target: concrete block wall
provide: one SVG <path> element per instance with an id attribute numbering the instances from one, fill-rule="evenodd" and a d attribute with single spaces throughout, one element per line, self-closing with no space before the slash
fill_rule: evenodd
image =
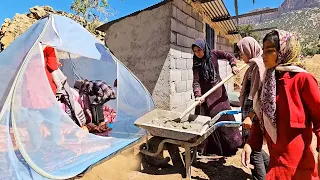
<path id="1" fill-rule="evenodd" d="M 106 30 L 105 42 L 114 53 L 142 82 L 147 88 L 152 95 L 157 108 L 168 110 L 184 111 L 190 105 L 194 102 L 192 83 L 193 82 L 192 59 L 193 55 L 191 47 L 194 40 L 199 37 L 205 38 L 205 27 L 203 21 L 203 17 L 193 10 L 191 6 L 183 0 L 174 0 L 151 9 L 129 16 L 114 23 Z M 219 36 L 216 43 L 216 48 L 230 52 L 231 48 L 227 39 Z M 219 61 L 222 78 L 232 70 L 226 70 L 229 66 L 224 60 Z"/>
<path id="2" fill-rule="evenodd" d="M 192 69 L 193 63 L 192 57 L 193 57 L 191 46 L 195 39 L 199 37 L 205 38 L 205 31 L 203 22 L 203 18 L 196 12 L 193 9 L 188 3 L 183 0 L 174 0 L 172 3 L 171 26 L 171 38 L 170 36 L 171 47 L 169 52 L 170 60 L 170 87 L 171 85 L 170 94 L 170 109 L 173 110 L 182 112 L 183 111 L 194 102 L 193 87 L 192 88 L 193 78 L 193 73 Z"/>
<path id="3" fill-rule="evenodd" d="M 216 49 L 221 50 L 227 52 L 233 53 L 234 51 L 233 46 L 234 48 L 233 44 L 229 43 L 229 40 L 226 38 L 222 36 L 218 35 L 217 34 L 216 41 Z"/>
<path id="4" fill-rule="evenodd" d="M 193 79 L 193 74 L 192 67 L 193 63 L 192 59 L 192 55 L 191 53 L 183 52 L 183 48 L 175 45 L 171 45 L 171 48 L 169 53 L 170 61 L 170 80 L 169 80 L 171 88 L 170 89 L 170 109 L 182 112 L 183 111 L 190 105 L 194 102 L 193 93 L 193 89 L 192 85 Z"/>
<path id="5" fill-rule="evenodd" d="M 134 15 L 129 16 L 114 23 L 106 30 L 105 42 L 118 59 L 124 63 L 141 81 L 152 95 L 154 101 L 157 108 L 168 110 L 170 109 L 170 81 L 169 83 L 170 75 L 170 58 L 168 54 L 170 47 L 170 26 L 171 10 L 172 4 L 167 3 L 156 7 L 151 10 L 142 11 Z"/>

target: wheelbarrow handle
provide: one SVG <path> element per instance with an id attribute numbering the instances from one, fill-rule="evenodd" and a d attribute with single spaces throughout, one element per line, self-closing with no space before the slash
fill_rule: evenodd
<path id="1" fill-rule="evenodd" d="M 223 115 L 233 115 L 241 113 L 241 110 L 224 110 L 226 111 L 222 111 L 218 114 Z"/>
<path id="2" fill-rule="evenodd" d="M 212 118 L 208 123 L 209 123 L 209 127 L 210 127 L 215 124 L 218 119 L 220 119 L 221 116 L 226 115 L 233 115 L 241 113 L 241 110 L 224 110 L 226 111 L 222 111 Z"/>
<path id="3" fill-rule="evenodd" d="M 199 98 L 204 99 L 206 98 L 221 86 L 227 81 L 235 75 L 233 74 L 231 74 L 228 76 L 216 85 L 213 87 L 203 95 Z M 179 119 L 183 119 L 183 117 L 184 117 L 200 103 L 200 101 L 197 101 L 195 102 L 190 106 L 180 115 Z M 239 69 L 239 71 L 240 71 L 246 67 L 248 65 L 246 64 L 242 65 Z"/>
<path id="4" fill-rule="evenodd" d="M 242 125 L 242 122 L 232 121 L 222 121 L 215 123 L 213 126 L 217 127 L 215 128 L 223 126 L 226 127 L 238 127 Z"/>
<path id="5" fill-rule="evenodd" d="M 223 125 L 226 123 L 220 123 L 221 122 L 216 123 L 216 121 L 220 119 L 221 116 L 226 115 L 233 115 L 241 113 L 241 110 L 225 110 L 220 112 L 209 121 L 205 124 L 203 126 L 200 132 L 203 133 L 213 126 L 215 126 L 219 127 Z M 220 121 L 223 122 L 234 122 L 238 123 L 240 122 L 234 121 Z M 227 124 L 228 126 L 228 123 L 225 124 Z"/>

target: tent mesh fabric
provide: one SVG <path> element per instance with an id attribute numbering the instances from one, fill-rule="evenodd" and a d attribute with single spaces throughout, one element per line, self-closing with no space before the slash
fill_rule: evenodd
<path id="1" fill-rule="evenodd" d="M 35 23 L 29 30 L 19 37 L 4 51 L 0 55 L 1 77 L 0 92 L 1 97 L 0 132 L 1 139 L 0 144 L 0 179 L 65 179 L 73 177 L 87 169 L 91 165 L 111 155 L 138 140 L 145 132 L 133 125 L 134 121 L 154 108 L 152 98 L 146 89 L 136 77 L 99 42 L 81 26 L 68 18 L 54 15 Z M 87 133 L 75 124 L 72 120 L 61 108 L 51 90 L 44 68 L 44 58 L 42 45 L 48 45 L 59 51 L 58 56 L 62 64 L 61 70 L 68 77 L 67 81 L 71 88 L 80 77 L 90 80 L 101 80 L 111 85 L 117 78 L 117 99 L 109 101 L 107 105 L 115 110 L 117 114 L 113 124 L 113 128 L 107 138 Z"/>

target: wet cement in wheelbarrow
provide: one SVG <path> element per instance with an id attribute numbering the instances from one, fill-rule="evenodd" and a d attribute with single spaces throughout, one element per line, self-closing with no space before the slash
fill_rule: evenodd
<path id="1" fill-rule="evenodd" d="M 148 124 L 163 127 L 167 128 L 171 128 L 181 130 L 185 130 L 193 132 L 200 132 L 203 126 L 203 124 L 199 124 L 199 123 L 193 121 L 189 122 L 190 121 L 185 122 L 181 122 L 181 123 L 173 121 L 172 119 L 164 117 L 160 118 L 154 118 L 150 121 L 145 124 Z"/>

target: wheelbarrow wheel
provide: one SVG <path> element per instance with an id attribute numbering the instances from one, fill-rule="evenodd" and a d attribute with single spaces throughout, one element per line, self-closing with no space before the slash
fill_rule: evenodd
<path id="1" fill-rule="evenodd" d="M 163 168 L 171 166 L 169 164 L 170 158 L 168 157 L 164 158 L 163 155 L 163 151 L 161 151 L 158 155 L 154 156 L 150 156 L 143 154 L 144 157 L 147 163 L 152 166 Z M 147 143 L 148 143 L 149 150 L 147 147 L 146 143 L 142 144 L 140 147 L 140 149 L 148 150 L 150 152 L 155 153 L 158 149 L 158 147 L 162 139 L 157 137 L 153 137 L 149 139 Z"/>

